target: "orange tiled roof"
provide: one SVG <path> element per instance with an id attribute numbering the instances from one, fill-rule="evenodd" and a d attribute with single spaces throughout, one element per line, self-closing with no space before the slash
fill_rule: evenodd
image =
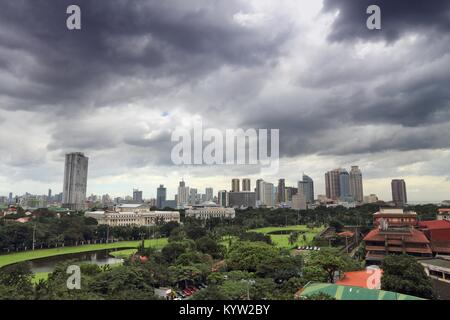
<path id="1" fill-rule="evenodd" d="M 405 241 L 407 242 L 420 243 L 429 243 L 429 241 L 423 232 L 419 231 L 415 229 L 411 229 L 411 233 L 403 235 L 405 237 Z M 363 240 L 366 241 L 384 241 L 385 239 L 384 235 L 380 234 L 380 230 L 378 229 L 373 229 L 367 234 Z"/>
<path id="2" fill-rule="evenodd" d="M 367 288 L 371 279 L 368 279 L 373 275 L 375 271 L 367 270 L 363 270 L 365 271 L 346 272 L 343 279 L 336 281 L 336 285 L 354 286 L 358 287 Z M 382 274 L 382 270 L 377 271 Z"/>

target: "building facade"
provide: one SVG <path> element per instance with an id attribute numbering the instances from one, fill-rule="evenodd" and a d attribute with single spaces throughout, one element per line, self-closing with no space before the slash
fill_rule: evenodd
<path id="1" fill-rule="evenodd" d="M 362 173 L 358 166 L 352 166 L 351 169 L 349 176 L 350 188 L 350 194 L 354 199 L 356 201 L 360 203 L 364 202 L 363 201 L 364 194 L 363 193 L 363 186 Z"/>
<path id="2" fill-rule="evenodd" d="M 238 179 L 232 179 L 232 186 L 231 191 L 234 192 L 240 192 L 240 180 Z"/>
<path id="3" fill-rule="evenodd" d="M 285 179 L 279 179 L 278 183 L 277 192 L 277 199 L 276 199 L 278 204 L 284 203 L 286 200 L 286 192 Z"/>
<path id="4" fill-rule="evenodd" d="M 63 186 L 63 206 L 71 210 L 84 210 L 85 206 L 87 185 L 88 167 L 88 158 L 82 153 L 74 153 L 66 154 L 65 159 L 64 179 Z"/>
<path id="5" fill-rule="evenodd" d="M 328 199 L 337 200 L 340 198 L 340 169 L 336 169 L 325 173 L 326 196 Z"/>
<path id="6" fill-rule="evenodd" d="M 233 208 L 237 208 L 244 207 L 246 208 L 251 207 L 255 208 L 256 206 L 256 197 L 255 192 L 230 192 L 229 195 L 229 206 Z"/>
<path id="7" fill-rule="evenodd" d="M 251 180 L 247 178 L 246 178 L 242 180 L 242 191 L 247 192 L 251 191 Z"/>
<path id="8" fill-rule="evenodd" d="M 161 209 L 164 208 L 164 205 L 166 201 L 167 191 L 164 185 L 160 185 L 157 189 L 157 197 L 156 202 L 157 208 Z"/>
<path id="9" fill-rule="evenodd" d="M 414 228 L 417 224 L 417 213 L 409 211 L 405 212 L 401 209 L 386 209 L 382 208 L 380 211 L 374 214 L 374 229 L 367 234 L 363 240 L 365 244 L 366 256 L 366 264 L 380 264 L 386 255 L 393 254 L 406 254 L 418 257 L 432 257 L 432 251 L 430 242 L 423 232 Z"/>
<path id="10" fill-rule="evenodd" d="M 395 179 L 391 181 L 392 196 L 392 200 L 396 206 L 403 207 L 407 202 L 406 182 L 402 179 Z"/>
<path id="11" fill-rule="evenodd" d="M 215 218 L 226 219 L 231 219 L 235 218 L 235 208 L 229 208 L 221 207 L 211 202 L 205 203 L 201 205 L 195 206 L 191 209 L 186 210 L 185 216 L 188 218 L 192 218 L 204 220 Z"/>
<path id="12" fill-rule="evenodd" d="M 229 207 L 229 194 L 226 190 L 222 190 L 218 192 L 218 202 L 219 206 L 224 207 Z"/>
<path id="13" fill-rule="evenodd" d="M 97 223 L 112 226 L 153 226 L 159 223 L 176 222 L 180 223 L 180 213 L 177 211 L 129 211 L 119 212 L 113 211 L 109 212 L 99 211 L 94 212 L 87 212 L 85 217 L 90 217 L 95 219 L 99 222 Z"/>

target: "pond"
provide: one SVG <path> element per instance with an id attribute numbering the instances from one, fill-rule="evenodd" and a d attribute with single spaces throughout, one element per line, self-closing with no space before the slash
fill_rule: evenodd
<path id="1" fill-rule="evenodd" d="M 123 262 L 123 259 L 115 258 L 109 255 L 110 251 L 111 252 L 115 250 L 100 250 L 98 251 L 92 251 L 80 253 L 62 255 L 43 258 L 28 261 L 31 269 L 32 273 L 50 272 L 54 271 L 56 265 L 62 262 L 73 260 L 77 263 L 86 263 L 95 264 L 100 266 L 117 264 Z"/>

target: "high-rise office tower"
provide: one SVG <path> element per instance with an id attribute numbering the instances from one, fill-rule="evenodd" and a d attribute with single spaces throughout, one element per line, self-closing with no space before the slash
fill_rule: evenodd
<path id="1" fill-rule="evenodd" d="M 206 188 L 205 191 L 205 201 L 209 202 L 213 201 L 214 196 L 213 193 L 213 188 Z"/>
<path id="2" fill-rule="evenodd" d="M 285 188 L 285 179 L 279 179 L 277 190 L 277 203 L 281 203 L 285 202 L 286 196 L 285 197 L 286 192 Z"/>
<path id="3" fill-rule="evenodd" d="M 314 203 L 314 184 L 313 179 L 308 176 L 304 174 L 302 178 L 303 179 L 302 183 L 303 191 L 303 195 L 304 193 L 306 203 L 310 203 L 308 204 Z M 299 192 L 300 194 L 300 189 Z"/>
<path id="4" fill-rule="evenodd" d="M 392 195 L 392 199 L 396 206 L 404 206 L 407 202 L 406 182 L 402 179 L 395 179 L 391 181 Z"/>
<path id="5" fill-rule="evenodd" d="M 48 201 L 51 201 L 52 197 L 52 190 L 50 189 L 48 189 L 48 196 L 47 197 Z"/>
<path id="6" fill-rule="evenodd" d="M 218 192 L 218 202 L 219 206 L 224 207 L 228 207 L 229 205 L 229 199 L 228 192 L 226 190 L 222 190 Z"/>
<path id="7" fill-rule="evenodd" d="M 83 153 L 78 152 L 74 153 L 66 154 L 65 159 L 64 179 L 63 188 L 63 206 L 72 210 L 81 210 L 85 209 L 86 192 L 87 186 L 88 164 L 88 158 Z"/>
<path id="8" fill-rule="evenodd" d="M 240 180 L 238 179 L 232 179 L 232 192 L 240 192 Z"/>
<path id="9" fill-rule="evenodd" d="M 330 199 L 335 200 L 339 199 L 340 195 L 340 169 L 336 169 L 326 173 L 325 176 L 326 196 Z"/>
<path id="10" fill-rule="evenodd" d="M 8 204 L 11 205 L 13 202 L 13 194 L 11 191 L 9 194 L 8 200 Z"/>
<path id="11" fill-rule="evenodd" d="M 190 188 L 189 195 L 189 203 L 190 205 L 194 205 L 198 204 L 198 190 L 195 188 Z"/>
<path id="12" fill-rule="evenodd" d="M 166 200 L 166 188 L 163 186 L 165 185 L 160 185 L 158 189 L 157 187 L 157 206 L 160 210 L 161 209 L 164 207 Z"/>
<path id="13" fill-rule="evenodd" d="M 136 203 L 142 203 L 143 201 L 143 192 L 137 189 L 133 189 L 133 202 Z"/>
<path id="14" fill-rule="evenodd" d="M 246 178 L 242 180 L 242 191 L 251 191 L 251 180 L 247 178 Z"/>
<path id="15" fill-rule="evenodd" d="M 189 202 L 189 196 L 190 194 L 188 186 L 187 188 L 184 181 L 180 181 L 178 189 L 177 198 L 177 206 L 182 207 L 188 204 Z"/>
<path id="16" fill-rule="evenodd" d="M 261 200 L 262 186 L 264 182 L 264 180 L 263 179 L 259 179 L 257 180 L 256 181 L 256 185 L 255 189 L 257 205 L 260 200 Z"/>
<path id="17" fill-rule="evenodd" d="M 358 166 L 352 166 L 351 169 L 349 176 L 350 184 L 350 196 L 352 196 L 353 197 L 355 201 L 362 203 L 364 195 L 363 194 L 363 188 L 362 175 L 361 171 Z"/>
<path id="18" fill-rule="evenodd" d="M 345 169 L 340 169 L 339 178 L 339 189 L 340 193 L 339 194 L 339 198 L 344 200 L 350 196 L 350 185 L 349 174 L 347 170 Z"/>
<path id="19" fill-rule="evenodd" d="M 274 189 L 275 191 L 274 185 L 273 183 L 265 182 L 263 182 L 262 187 L 261 200 L 260 200 L 262 205 L 269 207 L 273 207 L 275 204 L 275 194 Z"/>

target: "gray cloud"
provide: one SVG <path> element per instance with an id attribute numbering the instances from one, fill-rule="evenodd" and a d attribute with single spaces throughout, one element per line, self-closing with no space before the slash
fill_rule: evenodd
<path id="1" fill-rule="evenodd" d="M 369 1 L 382 7 L 383 31 L 368 34 L 365 25 L 367 1 L 325 0 L 323 8 L 309 23 L 300 24 L 295 11 L 287 15 L 277 12 L 288 0 L 273 6 L 273 12 L 243 1 L 174 0 L 168 1 L 76 1 L 18 0 L 1 3 L 0 8 L 0 125 L 0 151 L 6 155 L 0 167 L 0 179 L 42 182 L 56 181 L 60 185 L 64 152 L 83 151 L 90 157 L 90 178 L 120 184 L 127 179 L 145 174 L 167 175 L 173 173 L 181 176 L 188 172 L 201 179 L 219 174 L 240 176 L 257 174 L 259 168 L 241 167 L 171 167 L 170 154 L 172 129 L 190 124 L 194 116 L 202 116 L 205 127 L 224 128 L 280 128 L 280 153 L 286 163 L 295 163 L 299 172 L 285 168 L 282 174 L 300 175 L 301 159 L 317 156 L 326 168 L 320 168 L 307 164 L 320 180 L 329 166 L 359 163 L 371 178 L 399 175 L 398 165 L 414 174 L 417 166 L 430 175 L 447 176 L 445 165 L 450 147 L 450 72 L 450 43 L 447 2 Z M 82 9 L 82 31 L 69 32 L 65 26 L 67 4 L 79 4 Z M 339 14 L 331 26 L 329 34 L 318 34 L 315 28 L 327 30 L 320 20 L 338 10 Z M 247 14 L 253 19 L 265 18 L 254 25 L 238 23 L 237 14 Z M 384 171 L 373 168 L 372 158 L 378 164 L 393 163 Z M 424 157 L 412 157 L 416 152 Z"/>
<path id="2" fill-rule="evenodd" d="M 368 40 L 386 39 L 391 42 L 396 40 L 404 34 L 410 32 L 434 31 L 439 32 L 446 32 L 450 31 L 450 3 L 445 0 L 417 0 L 413 1 L 403 0 L 389 1 L 391 0 L 361 0 L 357 1 L 349 0 L 325 0 L 323 8 L 324 12 L 339 12 L 339 16 L 333 24 L 329 39 L 333 41 L 353 40 L 357 39 Z M 369 5 L 378 5 L 382 13 L 382 29 L 379 31 L 371 31 L 366 28 L 366 23 L 367 17 L 366 10 Z"/>

